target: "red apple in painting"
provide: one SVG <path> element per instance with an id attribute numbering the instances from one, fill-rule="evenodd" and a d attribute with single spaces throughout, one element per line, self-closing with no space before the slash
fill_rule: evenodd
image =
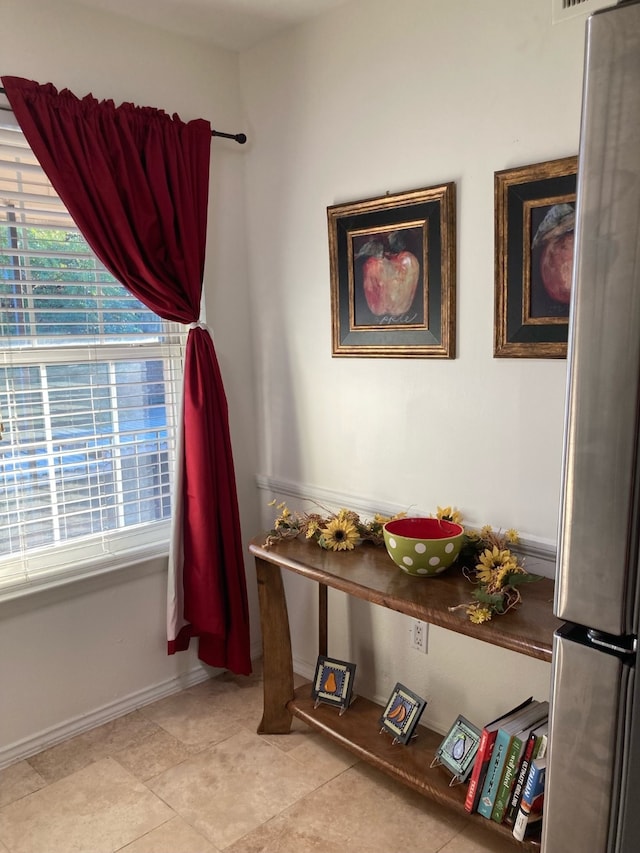
<path id="1" fill-rule="evenodd" d="M 573 265 L 575 210 L 573 206 L 565 203 L 552 205 L 536 231 L 531 249 L 540 249 L 539 268 L 541 281 L 546 292 L 552 299 L 562 304 L 569 304 L 570 300 Z"/>
<path id="2" fill-rule="evenodd" d="M 415 295 L 419 276 L 419 262 L 413 253 L 404 250 L 394 254 L 382 254 L 368 257 L 363 266 L 363 288 L 368 307 L 375 316 L 387 315 L 398 316 L 409 311 Z"/>
<path id="3" fill-rule="evenodd" d="M 569 304 L 570 300 L 573 264 L 574 232 L 568 232 L 546 242 L 540 256 L 540 271 L 543 284 L 545 289 L 551 298 L 563 304 Z"/>

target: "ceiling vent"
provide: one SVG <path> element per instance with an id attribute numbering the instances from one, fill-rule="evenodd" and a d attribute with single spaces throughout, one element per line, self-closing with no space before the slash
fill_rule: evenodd
<path id="1" fill-rule="evenodd" d="M 553 24 L 560 23 L 573 17 L 582 16 L 586 17 L 597 10 L 616 5 L 616 0 L 552 0 L 552 16 Z"/>

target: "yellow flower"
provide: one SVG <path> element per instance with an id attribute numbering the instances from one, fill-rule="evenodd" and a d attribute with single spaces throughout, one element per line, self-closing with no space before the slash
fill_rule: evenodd
<path id="1" fill-rule="evenodd" d="M 513 528 L 509 528 L 505 533 L 505 537 L 508 542 L 512 544 L 517 544 L 519 541 L 519 534 L 517 530 Z"/>
<path id="2" fill-rule="evenodd" d="M 524 573 L 523 569 L 515 563 L 507 563 L 500 568 L 493 570 L 492 577 L 486 586 L 488 592 L 493 594 L 502 591 L 503 587 L 507 586 L 512 575 Z"/>
<path id="3" fill-rule="evenodd" d="M 381 526 L 389 521 L 399 519 L 406 517 L 406 512 L 404 511 L 391 516 L 388 516 L 377 513 L 374 516 L 374 523 Z"/>
<path id="4" fill-rule="evenodd" d="M 491 620 L 492 616 L 492 613 L 490 609 L 479 604 L 472 604 L 467 609 L 467 613 L 471 622 L 478 624 Z"/>
<path id="5" fill-rule="evenodd" d="M 338 511 L 336 518 L 340 521 L 341 524 L 350 523 L 354 525 L 358 524 L 360 520 L 358 515 L 354 511 L 343 508 Z"/>
<path id="6" fill-rule="evenodd" d="M 359 539 L 359 533 L 354 523 L 348 518 L 340 518 L 339 514 L 338 516 L 328 522 L 321 532 L 321 544 L 329 550 L 336 551 L 350 550 L 354 549 Z"/>
<path id="7" fill-rule="evenodd" d="M 485 584 L 491 584 L 497 576 L 497 570 L 500 570 L 502 577 L 512 571 L 518 568 L 516 559 L 508 549 L 499 549 L 496 545 L 492 549 L 486 548 L 479 558 L 479 562 L 476 566 L 476 574 L 480 581 Z"/>
<path id="8" fill-rule="evenodd" d="M 437 508 L 436 517 L 441 520 L 445 519 L 453 522 L 459 524 L 462 522 L 462 514 L 457 508 L 449 506 L 443 508 L 439 506 Z"/>
<path id="9" fill-rule="evenodd" d="M 306 538 L 309 539 L 313 538 L 320 528 L 320 521 L 316 518 L 312 518 L 309 522 L 306 529 Z"/>
<path id="10" fill-rule="evenodd" d="M 480 533 L 480 538 L 486 538 L 492 534 L 493 530 L 492 526 L 490 525 L 485 525 L 481 528 Z"/>

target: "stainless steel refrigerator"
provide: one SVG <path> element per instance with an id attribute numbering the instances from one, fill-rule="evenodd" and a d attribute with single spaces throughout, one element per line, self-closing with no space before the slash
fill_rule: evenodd
<path id="1" fill-rule="evenodd" d="M 592 14 L 586 25 L 586 53 L 578 168 L 573 285 L 569 327 L 568 386 L 555 612 L 565 623 L 554 637 L 549 759 L 545 792 L 542 840 L 542 853 L 638 853 L 640 849 L 640 691 L 637 664 L 640 486 L 640 1 L 632 0 Z"/>

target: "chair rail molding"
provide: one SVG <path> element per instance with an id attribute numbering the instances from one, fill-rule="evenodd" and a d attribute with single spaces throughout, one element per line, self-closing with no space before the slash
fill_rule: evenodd
<path id="1" fill-rule="evenodd" d="M 265 493 L 269 496 L 267 500 L 289 498 L 312 505 L 318 505 L 332 509 L 347 507 L 367 517 L 371 517 L 376 513 L 390 516 L 403 511 L 421 516 L 428 516 L 433 512 L 433 508 L 425 509 L 415 505 L 410 507 L 372 500 L 364 497 L 340 492 L 315 485 L 278 479 L 267 475 L 256 474 L 256 483 L 258 490 Z M 519 529 L 520 542 L 516 550 L 526 561 L 527 571 L 550 578 L 555 578 L 556 554 L 557 550 L 555 542 L 528 534 Z M 480 529 L 485 522 L 476 522 L 472 519 L 466 524 L 469 528 Z M 496 529 L 501 527 L 497 524 L 493 524 Z M 293 509 L 303 509 L 303 507 L 293 507 Z"/>

